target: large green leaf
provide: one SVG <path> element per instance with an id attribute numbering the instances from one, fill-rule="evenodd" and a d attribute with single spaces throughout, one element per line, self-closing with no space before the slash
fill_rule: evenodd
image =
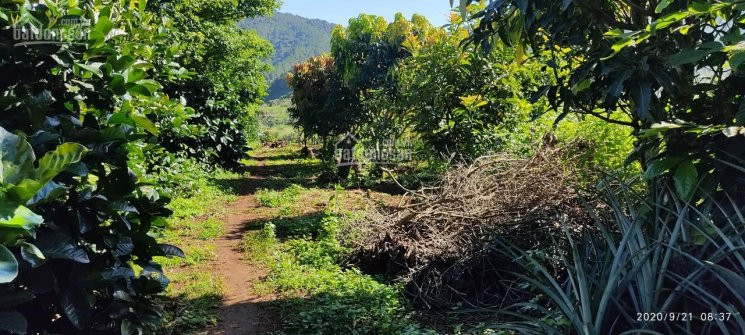
<path id="1" fill-rule="evenodd" d="M 23 259 L 29 263 L 34 267 L 38 267 L 45 262 L 46 258 L 41 251 L 35 245 L 28 243 L 23 243 L 21 246 L 21 255 Z"/>
<path id="2" fill-rule="evenodd" d="M 0 208 L 0 227 L 4 227 L 14 229 L 18 229 L 31 230 L 37 227 L 43 223 L 43 218 L 24 206 L 19 206 L 10 213 L 3 213 Z"/>
<path id="3" fill-rule="evenodd" d="M 655 13 L 660 13 L 671 4 L 672 0 L 661 0 L 658 4 L 655 9 Z"/>
<path id="4" fill-rule="evenodd" d="M 651 120 L 652 118 L 649 112 L 651 102 L 652 94 L 651 86 L 649 82 L 650 81 L 642 80 L 637 82 L 636 86 L 633 87 L 632 92 L 632 98 L 634 102 L 636 111 L 636 116 L 643 120 Z"/>
<path id="5" fill-rule="evenodd" d="M 185 256 L 184 252 L 179 248 L 175 246 L 167 244 L 160 244 L 159 247 L 162 251 L 164 255 L 165 256 L 169 258 L 174 256 L 182 258 L 186 257 Z"/>
<path id="6" fill-rule="evenodd" d="M 8 332 L 14 334 L 20 334 L 22 335 L 27 334 L 27 321 L 23 315 L 17 311 L 13 309 L 8 309 L 4 310 L 0 310 L 0 331 Z"/>
<path id="7" fill-rule="evenodd" d="M 129 320 L 123 320 L 120 329 L 122 335 L 134 335 L 136 334 L 141 335 L 143 334 L 142 327 L 139 326 L 134 324 Z"/>
<path id="8" fill-rule="evenodd" d="M 67 259 L 82 263 L 89 263 L 90 261 L 85 250 L 77 246 L 74 240 L 65 234 L 58 232 L 50 232 L 52 233 L 40 234 L 35 243 L 36 245 L 46 257 L 56 259 Z"/>
<path id="9" fill-rule="evenodd" d="M 50 181 L 43 186 L 39 191 L 34 194 L 32 198 L 28 201 L 27 205 L 33 206 L 49 202 L 65 194 L 68 188 L 52 181 Z"/>
<path id="10" fill-rule="evenodd" d="M 694 191 L 698 180 L 698 172 L 695 166 L 692 161 L 685 161 L 678 166 L 675 172 L 674 176 L 675 188 L 677 193 L 681 198 L 686 199 L 690 198 Z"/>
<path id="11" fill-rule="evenodd" d="M 146 117 L 141 115 L 135 114 L 131 114 L 130 116 L 135 123 L 139 126 L 143 128 L 153 135 L 158 136 L 159 132 L 155 124 Z"/>
<path id="12" fill-rule="evenodd" d="M 666 157 L 666 158 L 655 160 L 650 162 L 644 174 L 644 177 L 649 180 L 653 179 L 661 175 L 681 162 L 684 158 L 674 157 Z"/>
<path id="13" fill-rule="evenodd" d="M 66 169 L 71 165 L 79 162 L 88 150 L 85 146 L 77 143 L 65 143 L 58 146 L 53 152 L 49 152 L 40 159 L 38 168 L 35 173 L 36 178 L 40 183 L 45 184 L 58 174 Z"/>
<path id="14" fill-rule="evenodd" d="M 15 200 L 19 203 L 26 203 L 33 198 L 36 193 L 42 188 L 43 184 L 33 179 L 23 179 L 19 184 L 8 189 L 8 194 L 13 196 Z"/>
<path id="15" fill-rule="evenodd" d="M 729 58 L 729 62 L 731 67 L 733 71 L 737 71 L 744 62 L 745 64 L 745 51 L 741 51 L 733 53 L 732 53 Z"/>
<path id="16" fill-rule="evenodd" d="M 724 49 L 724 45 L 720 42 L 708 42 L 710 43 L 705 43 L 699 46 L 697 49 L 684 51 L 674 55 L 670 56 L 666 62 L 670 65 L 681 65 L 695 63 L 700 61 L 709 55 L 713 53 L 721 51 Z"/>
<path id="17" fill-rule="evenodd" d="M 92 297 L 85 291 L 77 289 L 68 289 L 62 296 L 60 302 L 65 314 L 72 323 L 79 329 L 85 328 L 90 322 L 93 312 L 90 301 Z"/>
<path id="18" fill-rule="evenodd" d="M 0 127 L 0 184 L 6 185 L 9 184 L 17 184 L 33 171 L 33 164 L 35 157 L 31 145 L 26 141 L 24 137 L 13 134 Z"/>
<path id="19" fill-rule="evenodd" d="M 18 263 L 14 255 L 4 246 L 0 244 L 0 284 L 12 282 L 16 278 L 18 274 Z"/>

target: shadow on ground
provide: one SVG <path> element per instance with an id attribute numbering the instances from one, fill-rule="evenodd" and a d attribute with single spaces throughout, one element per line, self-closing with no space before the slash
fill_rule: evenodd
<path id="1" fill-rule="evenodd" d="M 217 313 L 222 301 L 222 296 L 215 294 L 208 294 L 194 298 L 190 298 L 185 294 L 173 297 L 169 297 L 161 296 L 157 298 L 159 305 L 163 308 L 164 316 L 164 322 L 160 326 L 152 330 L 150 333 L 155 334 L 167 335 L 176 334 L 196 334 L 217 322 Z"/>

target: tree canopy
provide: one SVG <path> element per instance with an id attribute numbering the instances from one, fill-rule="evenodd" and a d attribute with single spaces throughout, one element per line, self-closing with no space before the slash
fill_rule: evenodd
<path id="1" fill-rule="evenodd" d="M 554 108 L 561 110 L 563 116 L 572 113 L 591 115 L 610 122 L 625 124 L 634 128 L 639 139 L 637 149 L 632 157 L 644 163 L 649 179 L 669 172 L 680 195 L 691 196 L 700 177 L 704 179 L 701 186 L 705 194 L 713 192 L 722 187 L 734 195 L 743 189 L 738 181 L 743 171 L 737 168 L 745 151 L 745 138 L 736 135 L 744 122 L 745 104 L 743 93 L 743 35 L 745 4 L 738 1 L 699 2 L 693 1 L 584 1 L 496 0 L 489 2 L 485 9 L 474 16 L 480 23 L 469 40 L 487 50 L 498 40 L 550 58 L 547 65 L 557 82 L 538 92 L 546 95 Z M 461 1 L 464 6 L 474 1 Z"/>

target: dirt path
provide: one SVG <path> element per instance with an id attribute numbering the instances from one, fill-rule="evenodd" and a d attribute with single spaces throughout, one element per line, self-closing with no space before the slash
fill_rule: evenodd
<path id="1" fill-rule="evenodd" d="M 208 334 L 235 335 L 244 335 L 263 334 L 272 329 L 272 319 L 264 306 L 270 301 L 271 297 L 259 295 L 253 292 L 253 284 L 263 279 L 267 274 L 267 269 L 247 262 L 241 249 L 241 243 L 245 229 L 245 223 L 252 220 L 259 219 L 255 213 L 255 209 L 259 206 L 254 194 L 257 189 L 264 183 L 266 173 L 263 159 L 259 158 L 259 163 L 255 173 L 248 177 L 239 187 L 240 196 L 235 203 L 230 205 L 230 211 L 227 217 L 224 236 L 216 242 L 216 250 L 217 254 L 214 271 L 221 279 L 225 287 L 225 296 L 219 312 L 220 321 Z"/>

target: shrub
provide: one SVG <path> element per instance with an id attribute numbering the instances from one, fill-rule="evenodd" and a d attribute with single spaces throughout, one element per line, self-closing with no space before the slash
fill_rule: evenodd
<path id="1" fill-rule="evenodd" d="M 148 116 L 151 111 L 168 110 L 176 104 L 159 93 L 160 83 L 151 79 L 153 64 L 171 59 L 151 59 L 161 37 L 156 25 L 162 22 L 145 11 L 145 1 L 103 1 L 36 2 L 26 1 L 3 2 L 0 6 L 0 44 L 5 46 L 0 51 L 0 90 L 2 114 L 0 121 L 0 306 L 0 332 L 19 333 L 96 334 L 137 333 L 147 324 L 157 323 L 162 315 L 151 299 L 169 284 L 154 256 L 183 255 L 178 248 L 158 243 L 150 232 L 163 224 L 170 211 L 164 207 L 170 201 L 152 187 L 139 182 L 129 155 L 132 148 L 143 145 L 142 140 L 158 133 Z M 62 19 L 92 22 L 87 40 L 64 41 L 54 44 L 18 45 L 12 34 L 13 27 L 34 31 L 65 28 Z M 165 57 L 170 53 L 160 50 Z"/>
<path id="2" fill-rule="evenodd" d="M 168 33 L 167 48 L 181 50 L 180 61 L 189 75 L 165 82 L 164 91 L 175 97 L 181 97 L 184 104 L 194 111 L 184 122 L 167 129 L 158 142 L 172 152 L 180 152 L 205 162 L 232 169 L 248 150 L 248 142 L 257 139 L 257 121 L 255 113 L 266 94 L 267 83 L 262 73 L 271 67 L 263 61 L 271 56 L 272 46 L 254 31 L 240 29 L 237 22 L 248 17 L 271 14 L 278 6 L 275 0 L 246 1 L 224 0 L 175 0 L 171 1 L 151 1 L 148 8 L 158 15 L 169 19 L 173 27 Z M 171 115 L 165 115 L 158 120 L 168 119 Z"/>

